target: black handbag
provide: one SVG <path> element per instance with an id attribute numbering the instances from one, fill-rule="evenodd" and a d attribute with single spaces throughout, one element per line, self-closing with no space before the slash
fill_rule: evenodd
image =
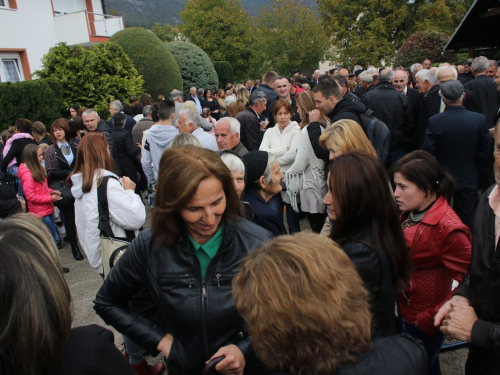
<path id="1" fill-rule="evenodd" d="M 69 186 L 64 180 L 59 180 L 61 181 L 53 181 L 51 185 L 50 186 L 51 189 L 60 191 L 62 199 L 54 203 L 55 206 L 61 209 L 61 208 L 65 207 L 70 204 L 72 204 L 75 202 L 75 198 L 73 196 L 71 192 L 71 188 Z"/>

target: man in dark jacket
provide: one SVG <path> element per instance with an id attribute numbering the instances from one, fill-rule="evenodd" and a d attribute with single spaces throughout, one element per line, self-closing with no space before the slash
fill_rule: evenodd
<path id="1" fill-rule="evenodd" d="M 241 124 L 240 133 L 240 141 L 245 146 L 248 151 L 258 150 L 262 141 L 261 128 L 262 113 L 265 111 L 267 100 L 265 93 L 262 91 L 257 89 L 250 95 L 249 106 L 245 110 L 237 114 L 235 117 Z"/>
<path id="2" fill-rule="evenodd" d="M 110 131 L 113 138 L 117 157 L 116 161 L 121 171 L 121 176 L 128 176 L 136 185 L 135 192 L 139 193 L 138 179 L 137 172 L 138 172 L 137 167 L 138 161 L 137 156 L 141 150 L 141 146 L 134 147 L 130 134 L 125 130 L 126 122 L 126 118 L 124 113 L 118 112 L 111 119 L 113 126 Z"/>
<path id="3" fill-rule="evenodd" d="M 136 124 L 132 130 L 132 140 L 134 145 L 138 144 L 142 144 L 143 135 L 144 131 L 148 130 L 153 126 L 154 122 L 152 118 L 152 105 L 146 105 L 143 109 L 143 118 Z"/>
<path id="4" fill-rule="evenodd" d="M 7 178 L 4 174 L 0 172 L 0 219 L 5 218 L 10 215 L 19 212 L 24 212 L 26 209 L 26 205 L 24 201 L 18 200 L 14 192 L 11 184 Z"/>
<path id="5" fill-rule="evenodd" d="M 107 140 L 110 153 L 116 164 L 117 158 L 113 137 L 111 135 L 109 126 L 101 119 L 97 111 L 91 108 L 84 111 L 82 117 L 84 124 L 89 132 L 93 132 L 95 131 L 103 133 Z M 118 168 L 118 165 L 115 166 Z"/>
<path id="6" fill-rule="evenodd" d="M 271 112 L 271 105 L 278 97 L 278 95 L 274 89 L 274 82 L 278 76 L 277 72 L 271 71 L 267 71 L 264 75 L 262 79 L 262 83 L 253 91 L 262 91 L 267 99 L 267 105 L 265 110 L 261 113 L 261 117 L 269 119 Z"/>
<path id="7" fill-rule="evenodd" d="M 120 112 L 125 114 L 126 118 L 126 122 L 125 129 L 130 135 L 132 131 L 132 130 L 136 123 L 136 121 L 129 115 L 124 113 L 123 109 L 123 105 L 120 100 L 114 100 L 116 101 L 112 101 L 109 105 L 109 111 L 111 118 L 112 118 L 115 114 Z M 110 119 L 107 124 L 110 128 L 113 126 L 112 119 Z"/>
<path id="8" fill-rule="evenodd" d="M 455 180 L 455 191 L 453 199 L 453 209 L 464 223 L 470 228 L 472 227 L 473 217 L 478 198 L 477 192 L 478 182 L 477 176 L 485 174 L 484 168 L 489 154 L 489 132 L 485 115 L 468 111 L 462 105 L 463 99 L 465 95 L 463 85 L 457 80 L 452 80 L 443 83 L 440 90 L 443 102 L 447 106 L 445 111 L 430 118 L 428 124 L 423 150 L 433 154 L 442 168 L 452 174 Z"/>
<path id="9" fill-rule="evenodd" d="M 487 189 L 480 200 L 474 216 L 472 257 L 468 272 L 458 287 L 450 301 L 443 305 L 435 317 L 435 325 L 439 327 L 448 339 L 452 338 L 464 341 L 469 343 L 469 353 L 465 368 L 466 375 L 484 374 L 495 375 L 500 374 L 500 297 L 500 250 L 497 243 L 500 232 L 497 223 L 500 219 L 500 190 L 498 186 L 500 182 L 500 154 L 496 150 L 494 171 L 496 184 Z M 495 150 L 500 149 L 500 133 L 497 125 L 495 133 Z"/>
<path id="10" fill-rule="evenodd" d="M 338 83 L 333 78 L 322 76 L 319 83 L 315 87 L 313 91 L 315 96 L 316 109 L 312 114 L 314 119 L 315 111 L 319 111 L 330 118 L 332 123 L 342 119 L 349 119 L 354 121 L 361 125 L 359 114 L 366 112 L 366 107 L 355 95 L 348 93 L 342 98 L 342 90 Z M 321 127 L 320 123 L 316 121 L 312 121 L 307 128 L 309 137 L 316 157 L 325 160 L 329 160 L 329 151 L 321 147 L 319 143 L 319 138 L 321 134 Z"/>
<path id="11" fill-rule="evenodd" d="M 387 68 L 381 71 L 379 75 L 379 83 L 374 89 L 363 96 L 362 100 L 366 107 L 372 110 L 374 116 L 385 123 L 389 129 L 390 133 L 390 143 L 389 154 L 386 165 L 390 166 L 403 157 L 411 144 L 415 129 L 411 105 L 408 97 L 399 93 L 391 82 L 395 75 L 393 69 Z"/>

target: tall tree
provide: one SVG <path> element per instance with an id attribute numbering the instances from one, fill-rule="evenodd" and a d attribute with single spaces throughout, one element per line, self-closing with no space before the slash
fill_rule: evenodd
<path id="1" fill-rule="evenodd" d="M 189 0 L 181 14 L 183 22 L 181 29 L 182 33 L 193 43 L 205 51 L 213 61 L 229 61 L 233 67 L 236 78 L 244 78 L 248 73 L 256 39 L 250 16 L 243 8 L 239 0 Z"/>
<path id="2" fill-rule="evenodd" d="M 171 42 L 175 40 L 175 38 L 178 34 L 171 25 L 167 24 L 162 25 L 158 23 L 157 23 L 151 28 L 151 32 L 153 32 L 158 38 L 164 42 Z"/>
<path id="3" fill-rule="evenodd" d="M 272 0 L 270 4 L 259 9 L 257 23 L 259 40 L 261 45 L 260 50 L 264 52 L 265 64 L 284 75 L 289 75 L 295 69 L 301 69 L 306 65 L 316 65 L 320 61 L 324 59 L 329 41 L 326 33 L 320 24 L 320 20 L 316 12 L 302 0 L 290 0 L 286 1 L 278 0 Z"/>
<path id="4" fill-rule="evenodd" d="M 412 32 L 426 29 L 440 31 L 450 35 L 458 25 L 466 10 L 466 0 L 409 0 L 317 0 L 318 8 L 325 28 L 333 40 L 339 62 L 349 65 L 358 64 L 380 64 L 381 59 L 388 61 L 393 58 L 397 50 Z"/>

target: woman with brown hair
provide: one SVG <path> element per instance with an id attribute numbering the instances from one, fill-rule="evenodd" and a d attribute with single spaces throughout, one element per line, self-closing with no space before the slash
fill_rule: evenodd
<path id="1" fill-rule="evenodd" d="M 228 109 L 225 103 L 225 99 L 226 97 L 224 89 L 217 89 L 216 93 L 216 97 L 220 108 L 220 111 L 221 117 L 225 115 Z"/>
<path id="2" fill-rule="evenodd" d="M 352 151 L 338 157 L 328 168 L 328 192 L 324 200 L 328 208 L 328 214 L 332 222 L 330 238 L 339 244 L 354 263 L 370 295 L 370 305 L 373 316 L 373 324 L 372 331 L 374 335 L 388 336 L 399 332 L 394 310 L 398 291 L 403 289 L 410 278 L 410 266 L 403 233 L 398 223 L 398 213 L 384 169 L 376 157 L 363 151 Z"/>
<path id="3" fill-rule="evenodd" d="M 372 337 L 370 331 L 371 315 L 369 310 L 368 295 L 353 263 L 337 244 L 324 237 L 308 233 L 301 233 L 293 236 L 282 236 L 266 243 L 247 257 L 240 266 L 240 270 L 233 283 L 233 297 L 238 311 L 247 322 L 255 351 L 268 367 L 288 371 L 279 374 L 352 375 L 426 375 L 424 348 L 416 341 L 406 336 Z"/>
<path id="4" fill-rule="evenodd" d="M 58 251 L 46 228 L 39 219 L 29 214 L 17 214 L 0 222 L 0 273 L 1 277 L 0 294 L 0 326 L 2 330 L 0 337 L 0 373 L 5 374 L 27 375 L 42 374 L 69 375 L 80 374 L 133 375 L 132 370 L 115 345 L 112 332 L 96 325 L 71 328 L 72 320 L 71 293 L 63 276 Z"/>
<path id="5" fill-rule="evenodd" d="M 208 89 L 206 89 L 204 94 L 205 104 L 204 108 L 208 108 L 211 115 L 216 121 L 219 120 L 220 116 L 220 106 L 218 100 L 212 96 L 212 90 Z"/>
<path id="6" fill-rule="evenodd" d="M 273 109 L 273 114 L 276 121 L 276 125 L 265 132 L 259 150 L 268 152 L 276 156 L 277 160 L 282 172 L 285 174 L 295 161 L 300 135 L 300 128 L 296 121 L 291 121 L 293 114 L 293 108 L 287 100 L 278 99 L 274 102 Z M 299 214 L 292 208 L 291 201 L 286 191 L 282 191 L 281 193 L 272 198 L 269 204 L 283 218 L 283 209 L 286 205 L 286 211 L 287 221 L 290 233 L 300 232 Z"/>
<path id="7" fill-rule="evenodd" d="M 235 190 L 231 173 L 216 153 L 203 148 L 187 146 L 172 148 L 166 151 L 161 158 L 155 206 L 151 228 L 143 230 L 117 264 L 98 293 L 95 302 L 95 310 L 104 320 L 151 352 L 162 351 L 166 359 L 169 375 L 202 373 L 206 362 L 212 358 L 224 355 L 225 359 L 216 365 L 216 370 L 225 374 L 266 374 L 250 348 L 244 321 L 238 314 L 231 298 L 232 280 L 242 259 L 270 237 L 267 231 L 240 217 L 242 213 L 242 205 Z M 151 293 L 150 301 L 162 314 L 161 321 L 154 321 L 129 309 L 128 304 L 132 296 L 145 288 Z"/>
<path id="8" fill-rule="evenodd" d="M 325 221 L 325 207 L 323 203 L 323 199 L 327 191 L 327 187 L 324 172 L 325 162 L 315 156 L 308 133 L 307 127 L 311 121 L 319 121 L 322 126 L 322 130 L 328 123 L 328 117 L 318 113 L 319 118 L 309 118 L 309 113 L 316 108 L 314 93 L 308 91 L 304 91 L 297 94 L 296 101 L 299 115 L 302 120 L 300 125 L 301 129 L 295 160 L 290 168 L 286 171 L 286 179 L 287 193 L 291 202 L 292 208 L 297 212 L 302 211 L 306 213 L 310 225 L 313 232 L 320 233 Z"/>
<path id="9" fill-rule="evenodd" d="M 39 121 L 36 121 L 32 123 L 32 132 L 33 136 L 39 145 L 40 144 L 44 143 L 50 146 L 52 142 L 50 134 L 46 131 L 46 127 L 43 123 Z"/>
<path id="10" fill-rule="evenodd" d="M 50 185 L 61 180 L 63 183 L 73 170 L 76 160 L 76 146 L 71 140 L 71 132 L 67 120 L 60 118 L 51 123 L 51 133 L 53 144 L 49 147 L 45 153 L 45 168 L 47 172 Z M 62 200 L 58 207 L 60 211 L 66 231 L 67 238 L 71 248 L 74 259 L 80 261 L 83 257 L 79 249 L 76 234 L 74 201 L 73 197 L 69 195 L 69 199 Z M 70 189 L 65 183 L 63 189 Z"/>
<path id="11" fill-rule="evenodd" d="M 229 117 L 234 117 L 239 113 L 245 110 L 245 106 L 243 103 L 239 102 L 233 102 L 228 105 L 228 113 Z"/>

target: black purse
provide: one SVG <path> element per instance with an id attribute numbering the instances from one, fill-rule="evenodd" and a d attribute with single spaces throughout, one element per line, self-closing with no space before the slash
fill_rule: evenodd
<path id="1" fill-rule="evenodd" d="M 58 190 L 61 194 L 62 199 L 54 203 L 54 205 L 60 209 L 65 207 L 75 202 L 75 198 L 73 196 L 71 192 L 71 188 L 69 186 L 64 180 L 59 180 L 61 181 L 53 181 L 50 186 L 50 188 L 54 190 Z"/>

